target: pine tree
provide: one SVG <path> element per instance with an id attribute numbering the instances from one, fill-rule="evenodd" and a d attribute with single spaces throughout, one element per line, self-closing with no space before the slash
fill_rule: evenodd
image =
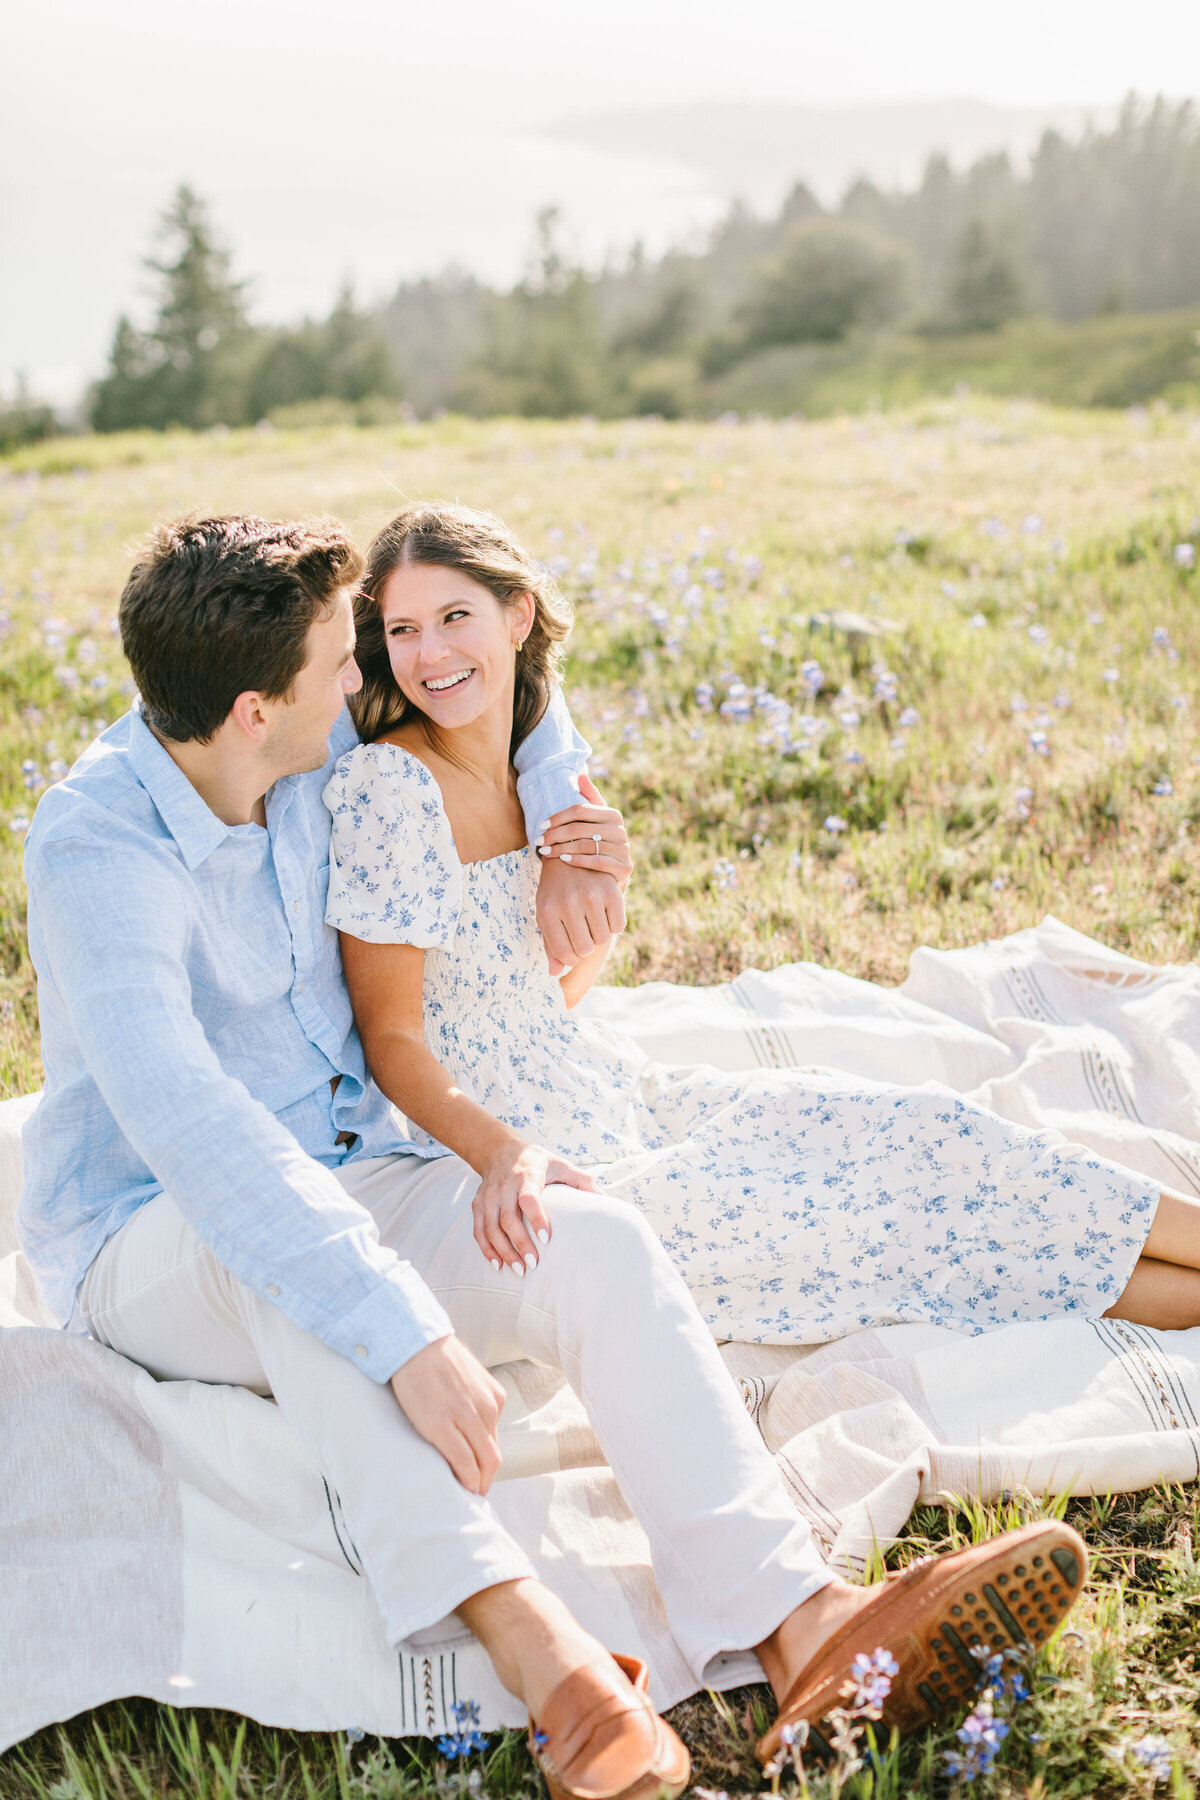
<path id="1" fill-rule="evenodd" d="M 1015 256 L 1001 231 L 977 216 L 967 221 L 958 241 L 949 288 L 949 321 L 954 329 L 965 332 L 997 330 L 1005 321 L 1018 315 L 1024 308 L 1024 287 Z"/>
<path id="2" fill-rule="evenodd" d="M 108 374 L 93 388 L 90 412 L 91 424 L 95 430 L 102 432 L 136 428 L 149 422 L 145 416 L 150 395 L 146 377 L 158 363 L 149 364 L 147 358 L 149 346 L 147 338 L 134 327 L 127 315 L 122 314 L 117 321 L 110 350 Z"/>
<path id="3" fill-rule="evenodd" d="M 247 336 L 242 283 L 231 277 L 229 254 L 216 240 L 203 202 L 187 184 L 181 184 L 159 220 L 156 250 L 143 264 L 155 278 L 157 309 L 155 321 L 147 332 L 139 332 L 124 316 L 117 322 L 107 375 L 94 390 L 91 422 L 100 430 L 178 425 L 196 428 L 219 422 L 239 422 L 229 414 L 238 408 L 229 351 Z"/>
<path id="4" fill-rule="evenodd" d="M 161 422 L 198 428 L 218 421 L 224 409 L 216 405 L 215 385 L 222 349 L 245 328 L 244 283 L 231 279 L 229 253 L 215 241 L 206 206 L 187 184 L 181 184 L 159 222 L 159 254 L 146 259 L 146 268 L 158 278 L 158 315 L 150 336 L 161 356 L 167 416 Z"/>

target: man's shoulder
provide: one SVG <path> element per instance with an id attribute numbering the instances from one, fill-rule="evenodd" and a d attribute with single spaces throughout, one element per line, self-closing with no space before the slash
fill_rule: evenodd
<path id="1" fill-rule="evenodd" d="M 37 806 L 26 840 L 25 859 L 27 879 L 48 858 L 53 859 L 57 847 L 69 844 L 94 846 L 98 853 L 110 855 L 118 848 L 122 856 L 137 848 L 160 857 L 173 846 L 152 799 L 133 766 L 130 755 L 130 728 L 132 715 L 125 715 L 91 744 L 64 778 L 44 793 Z"/>

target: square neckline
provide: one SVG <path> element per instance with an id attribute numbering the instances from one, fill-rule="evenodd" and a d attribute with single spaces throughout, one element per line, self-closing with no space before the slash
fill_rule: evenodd
<path id="1" fill-rule="evenodd" d="M 527 843 L 510 851 L 500 853 L 492 857 L 465 861 L 461 858 L 439 784 L 431 769 L 414 753 L 381 737 L 362 747 L 369 749 L 385 748 L 398 753 L 415 763 L 432 784 L 437 793 L 440 810 L 450 834 L 459 868 L 466 871 L 504 861 L 513 857 L 533 854 L 533 846 Z"/>

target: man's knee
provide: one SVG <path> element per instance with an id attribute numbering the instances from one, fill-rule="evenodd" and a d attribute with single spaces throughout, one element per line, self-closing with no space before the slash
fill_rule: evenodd
<path id="1" fill-rule="evenodd" d="M 668 1260 L 657 1236 L 637 1208 L 621 1198 L 605 1192 L 592 1192 L 555 1184 L 545 1189 L 544 1205 L 551 1224 L 552 1244 L 581 1267 L 593 1269 L 612 1262 L 631 1271 L 636 1264 L 648 1265 Z"/>

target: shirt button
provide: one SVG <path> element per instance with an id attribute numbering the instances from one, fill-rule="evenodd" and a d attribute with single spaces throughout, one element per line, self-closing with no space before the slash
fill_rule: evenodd
<path id="1" fill-rule="evenodd" d="M 301 903 L 299 899 L 293 901 L 293 911 L 298 914 L 301 909 Z"/>
<path id="2" fill-rule="evenodd" d="M 305 983 L 301 981 L 296 984 L 295 990 L 297 994 L 302 994 L 305 990 Z"/>
<path id="3" fill-rule="evenodd" d="M 358 1345 L 355 1349 L 355 1355 L 361 1358 L 365 1358 L 367 1354 L 367 1348 L 363 1345 Z"/>
<path id="4" fill-rule="evenodd" d="M 273 1283 L 268 1285 L 267 1291 L 269 1296 L 274 1297 L 278 1296 L 280 1292 L 280 1287 L 276 1284 Z"/>

